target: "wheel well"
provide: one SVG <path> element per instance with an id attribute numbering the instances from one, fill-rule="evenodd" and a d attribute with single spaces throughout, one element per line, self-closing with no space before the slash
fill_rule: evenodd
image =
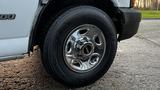
<path id="1" fill-rule="evenodd" d="M 68 8 L 69 8 L 81 5 L 88 5 L 96 7 L 104 11 L 110 16 L 114 23 L 117 29 L 117 33 L 119 33 L 118 29 L 121 28 L 121 25 L 119 25 L 119 22 L 122 22 L 122 15 L 118 7 L 115 6 L 112 0 L 51 0 L 51 2 L 44 7 L 41 12 L 38 20 L 37 21 L 37 22 L 31 34 L 29 49 L 29 51 L 32 51 L 34 46 L 36 45 L 40 45 L 38 46 L 43 47 L 43 43 L 46 35 L 48 31 L 47 29 L 54 20 L 54 19 Z"/>

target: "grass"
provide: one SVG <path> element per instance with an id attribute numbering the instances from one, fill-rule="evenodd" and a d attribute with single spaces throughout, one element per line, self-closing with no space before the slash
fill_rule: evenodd
<path id="1" fill-rule="evenodd" d="M 152 18 L 157 19 L 159 18 L 160 20 L 160 11 L 147 10 L 141 10 L 142 14 L 142 18 L 145 19 L 154 19 Z"/>

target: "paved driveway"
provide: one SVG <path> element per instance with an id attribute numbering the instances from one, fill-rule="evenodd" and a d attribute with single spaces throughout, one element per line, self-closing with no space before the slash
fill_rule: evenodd
<path id="1" fill-rule="evenodd" d="M 159 89 L 160 90 L 160 20 L 143 20 L 140 27 L 139 32 L 136 36 L 128 40 L 122 41 L 119 45 L 119 46 L 116 58 L 113 65 L 112 66 L 106 75 L 94 84 L 83 88 L 78 89 L 80 90 L 87 90 L 85 89 L 92 90 L 118 90 L 116 89 L 125 90 L 131 89 L 136 90 L 145 89 L 151 90 L 151 89 L 155 90 Z M 27 57 L 24 59 L 14 61 L 2 62 L 0 64 L 0 90 L 19 89 L 26 90 L 30 89 L 31 90 L 54 90 L 56 89 L 63 90 L 67 89 L 53 80 L 50 76 L 46 74 L 45 70 L 43 68 L 40 60 L 40 56 L 38 51 L 37 51 L 31 56 L 33 57 Z"/>

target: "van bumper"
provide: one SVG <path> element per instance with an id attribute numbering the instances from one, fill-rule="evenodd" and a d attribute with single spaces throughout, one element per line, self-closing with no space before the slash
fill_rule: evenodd
<path id="1" fill-rule="evenodd" d="M 141 19 L 141 15 L 140 11 L 130 8 L 122 8 L 120 9 L 123 14 L 123 18 L 124 18 L 122 22 L 122 28 L 119 34 L 118 40 L 120 41 L 123 40 L 128 39 L 135 35 L 138 31 L 139 26 Z"/>

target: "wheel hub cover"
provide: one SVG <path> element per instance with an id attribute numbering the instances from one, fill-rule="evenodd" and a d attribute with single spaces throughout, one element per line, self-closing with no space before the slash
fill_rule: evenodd
<path id="1" fill-rule="evenodd" d="M 65 41 L 63 52 L 64 52 L 64 59 L 68 67 L 72 70 L 76 72 L 87 72 L 95 68 L 101 61 L 102 60 L 105 53 L 106 43 L 105 38 L 101 30 L 97 27 L 93 25 L 87 24 L 83 25 L 82 25 L 73 30 L 72 31 L 68 36 Z"/>

